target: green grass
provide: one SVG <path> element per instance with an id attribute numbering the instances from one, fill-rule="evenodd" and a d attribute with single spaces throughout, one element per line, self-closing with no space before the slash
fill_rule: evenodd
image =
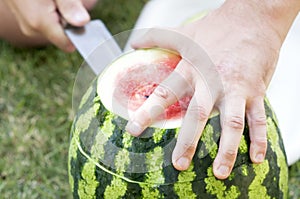
<path id="1" fill-rule="evenodd" d="M 17 50 L 5 44 L 1 44 L 0 67 L 1 65 L 0 78 L 1 85 L 0 90 L 1 95 L 0 100 L 0 170 L 0 197 L 9 198 L 65 198 L 69 192 L 67 183 L 66 162 L 69 135 L 68 131 L 72 119 L 71 115 L 70 98 L 72 90 L 72 83 L 76 67 L 81 58 L 75 54 L 71 55 L 62 53 L 53 47 L 37 50 Z"/>
<path id="2" fill-rule="evenodd" d="M 66 54 L 51 46 L 39 49 L 17 49 L 2 41 L 0 45 L 0 198 L 28 198 L 32 199 L 39 198 L 71 198 L 67 173 L 67 156 L 69 141 L 69 131 L 73 117 L 72 106 L 72 91 L 76 73 L 81 63 L 82 59 L 78 53 Z M 143 1 L 133 0 L 126 1 L 120 0 L 103 0 L 92 14 L 94 18 L 102 18 L 113 34 L 132 28 L 134 23 L 143 4 Z M 290 198 L 300 198 L 300 161 L 290 168 Z"/>

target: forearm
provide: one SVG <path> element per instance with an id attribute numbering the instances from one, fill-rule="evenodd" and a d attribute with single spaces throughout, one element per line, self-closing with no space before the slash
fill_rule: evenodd
<path id="1" fill-rule="evenodd" d="M 253 0 L 261 4 L 263 14 L 271 25 L 273 25 L 274 29 L 276 29 L 282 40 L 284 40 L 292 24 L 300 9 L 300 1 L 298 0 L 265 0 L 263 1 Z"/>
<path id="2" fill-rule="evenodd" d="M 224 10 L 231 11 L 235 17 L 248 18 L 252 21 L 257 25 L 261 25 L 263 27 L 269 27 L 273 29 L 277 34 L 282 42 L 285 38 L 295 18 L 300 10 L 300 0 L 227 0 L 222 7 L 224 7 Z"/>

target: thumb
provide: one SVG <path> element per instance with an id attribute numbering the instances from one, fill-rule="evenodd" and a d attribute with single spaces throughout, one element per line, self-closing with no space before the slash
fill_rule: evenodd
<path id="1" fill-rule="evenodd" d="M 65 20 L 72 25 L 77 26 L 82 26 L 86 24 L 86 23 L 90 21 L 90 16 L 83 4 L 81 0 L 57 0 L 57 6 L 60 13 Z"/>

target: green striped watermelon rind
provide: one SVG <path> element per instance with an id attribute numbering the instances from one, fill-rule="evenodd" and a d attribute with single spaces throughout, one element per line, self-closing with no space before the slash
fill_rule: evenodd
<path id="1" fill-rule="evenodd" d="M 69 152 L 69 178 L 74 198 L 83 198 L 90 197 L 102 198 L 106 196 L 117 196 L 125 198 L 135 197 L 164 198 L 191 196 L 192 199 L 200 196 L 204 198 L 246 198 L 281 198 L 286 198 L 287 190 L 287 163 L 282 141 L 276 119 L 268 101 L 264 101 L 267 116 L 268 144 L 266 159 L 263 164 L 252 164 L 248 152 L 250 140 L 247 125 L 245 129 L 234 168 L 229 178 L 225 180 L 219 180 L 214 177 L 212 171 L 212 163 L 217 151 L 220 134 L 219 116 L 210 118 L 201 138 L 191 166 L 187 171 L 179 172 L 170 164 L 164 164 L 164 159 L 152 159 L 158 157 L 165 157 L 162 148 L 175 139 L 178 129 L 171 129 L 163 131 L 155 136 L 145 139 L 130 137 L 124 130 L 125 120 L 106 110 L 97 94 L 97 81 L 94 81 L 83 98 L 71 130 L 72 134 Z M 147 154 L 144 163 L 147 167 L 147 172 L 132 173 L 130 168 L 135 164 L 129 160 L 128 152 Z M 108 142 L 115 145 L 118 150 L 108 152 L 105 147 Z M 107 125 L 116 124 L 111 126 L 114 130 L 110 132 L 103 130 L 103 124 L 107 121 Z M 147 146 L 147 142 L 151 142 L 150 146 Z M 165 154 L 171 155 L 170 151 Z"/>

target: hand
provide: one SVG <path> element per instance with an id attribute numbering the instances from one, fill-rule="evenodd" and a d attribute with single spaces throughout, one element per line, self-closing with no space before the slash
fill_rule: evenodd
<path id="1" fill-rule="evenodd" d="M 97 1 L 95 0 L 38 0 L 40 1 L 33 0 L 4 0 L 8 7 L 14 15 L 19 25 L 21 30 L 26 36 L 31 37 L 44 37 L 52 43 L 61 49 L 68 52 L 74 51 L 75 49 L 71 42 L 66 36 L 64 32 L 63 28 L 61 24 L 61 17 L 59 13 L 61 13 L 62 17 L 69 23 L 75 26 L 82 26 L 90 20 L 90 17 L 85 7 L 91 7 Z"/>
<path id="2" fill-rule="evenodd" d="M 219 150 L 213 165 L 213 170 L 216 177 L 223 180 L 228 177 L 234 165 L 241 137 L 244 128 L 245 116 L 249 126 L 251 139 L 250 152 L 251 160 L 255 163 L 263 162 L 266 152 L 267 145 L 266 126 L 266 119 L 264 107 L 264 99 L 265 93 L 274 71 L 281 46 L 291 24 L 300 8 L 299 2 L 291 0 L 287 6 L 284 1 L 276 1 L 271 7 L 267 1 L 253 1 L 227 0 L 222 7 L 212 12 L 202 20 L 170 30 L 152 29 L 139 40 L 131 44 L 136 48 L 143 48 L 158 47 L 171 49 L 180 53 L 183 58 L 174 71 L 153 93 L 137 111 L 127 124 L 127 131 L 133 135 L 139 136 L 142 132 L 163 110 L 154 107 L 166 107 L 190 91 L 183 92 L 184 85 L 192 85 L 194 92 L 183 122 L 172 157 L 173 166 L 179 170 L 187 169 L 192 159 L 203 129 L 213 109 L 218 109 L 220 116 L 222 129 Z M 201 47 L 206 51 L 214 65 L 213 70 L 209 60 L 205 58 L 204 53 Z M 180 74 L 180 79 L 175 73 Z"/>

